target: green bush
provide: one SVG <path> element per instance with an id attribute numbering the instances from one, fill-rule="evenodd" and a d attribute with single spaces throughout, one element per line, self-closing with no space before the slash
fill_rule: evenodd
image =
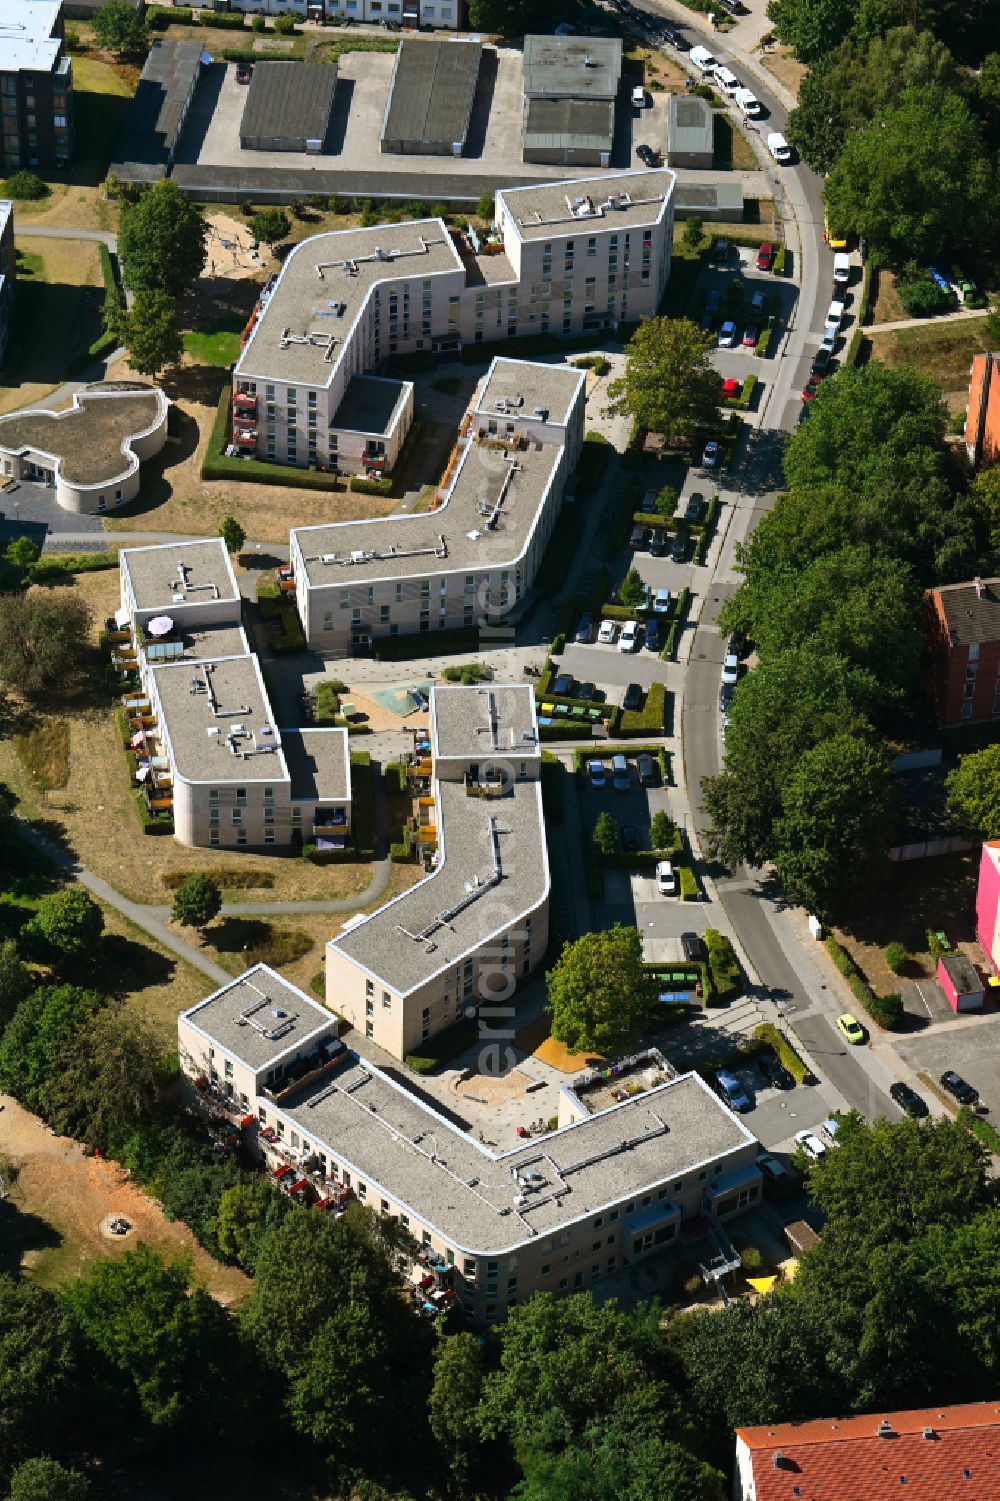
<path id="1" fill-rule="evenodd" d="M 936 930 L 928 928 L 926 932 L 926 938 L 928 950 L 932 957 L 937 959 L 945 952 L 937 936 Z"/>
<path id="2" fill-rule="evenodd" d="M 729 938 L 716 929 L 710 928 L 704 932 L 704 937 L 710 970 L 720 999 L 725 1000 L 737 994 L 742 987 L 742 972 L 732 944 Z"/>
<path id="3" fill-rule="evenodd" d="M 900 993 L 891 992 L 884 995 L 871 995 L 871 999 L 866 1003 L 869 1014 L 875 1022 L 885 1030 L 897 1030 L 903 1018 L 904 1010 Z"/>
<path id="4" fill-rule="evenodd" d="M 3 184 L 3 196 L 16 201 L 35 201 L 48 197 L 51 188 L 36 174 L 28 171 L 19 171 L 7 178 Z"/>
<path id="5" fill-rule="evenodd" d="M 351 475 L 349 482 L 349 489 L 355 493 L 383 496 L 391 494 L 393 482 L 390 478 L 384 478 L 377 480 L 372 480 L 356 475 Z"/>
<path id="6" fill-rule="evenodd" d="M 204 10 L 199 13 L 198 20 L 201 25 L 226 30 L 244 30 L 244 17 L 242 13 L 221 12 L 213 10 Z"/>
<path id="7" fill-rule="evenodd" d="M 661 660 L 675 660 L 677 647 L 690 604 L 691 592 L 689 588 L 684 587 L 678 596 L 672 620 L 666 634 L 664 646 L 660 654 Z"/>
<path id="8" fill-rule="evenodd" d="M 165 29 L 171 24 L 190 24 L 193 20 L 193 9 L 189 7 L 179 7 L 152 7 L 146 10 L 145 17 L 148 26 L 153 29 Z"/>
<path id="9" fill-rule="evenodd" d="M 564 819 L 565 805 L 563 779 L 564 773 L 563 768 L 557 756 L 548 751 L 541 751 L 540 778 L 545 818 L 547 822 L 561 824 Z"/>
<path id="10" fill-rule="evenodd" d="M 411 863 L 416 857 L 416 850 L 411 830 L 404 827 L 403 837 L 400 841 L 390 844 L 389 853 L 392 863 Z"/>
<path id="11" fill-rule="evenodd" d="M 539 739 L 547 741 L 560 741 L 576 739 L 593 739 L 592 725 L 560 719 L 549 724 L 539 724 Z"/>
<path id="12" fill-rule="evenodd" d="M 370 752 L 350 750 L 352 809 L 352 828 L 356 855 L 364 860 L 374 858 L 375 830 L 373 778 Z"/>
<path id="13" fill-rule="evenodd" d="M 893 941 L 886 946 L 885 953 L 885 960 L 888 967 L 894 974 L 900 974 L 909 962 L 910 956 L 903 944 Z"/>
<path id="14" fill-rule="evenodd" d="M 578 496 L 589 493 L 597 489 L 603 477 L 611 451 L 608 439 L 598 432 L 588 432 L 585 437 L 580 459 L 575 474 L 574 487 Z"/>
<path id="15" fill-rule="evenodd" d="M 740 1256 L 741 1267 L 744 1272 L 753 1274 L 759 1272 L 763 1264 L 762 1252 L 755 1246 L 749 1245 L 741 1249 Z"/>
<path id="16" fill-rule="evenodd" d="M 384 769 L 384 777 L 388 796 L 402 796 L 406 794 L 408 789 L 408 779 L 406 767 L 401 762 L 389 762 Z"/>
<path id="17" fill-rule="evenodd" d="M 553 639 L 551 647 L 552 654 L 557 656 L 561 654 L 565 648 L 566 640 L 565 633 L 559 632 Z"/>
<path id="18" fill-rule="evenodd" d="M 838 970 L 844 975 L 854 996 L 869 1016 L 881 1027 L 887 1030 L 895 1030 L 899 1025 L 903 1016 L 902 1000 L 898 993 L 891 993 L 885 996 L 876 995 L 847 952 L 831 935 L 826 940 L 826 948 Z"/>
<path id="19" fill-rule="evenodd" d="M 780 276 L 785 274 L 786 254 L 786 246 L 782 243 L 776 251 L 773 263 L 773 274 Z"/>
<path id="20" fill-rule="evenodd" d="M 622 711 L 617 732 L 624 736 L 659 734 L 663 732 L 665 723 L 667 696 L 667 689 L 662 682 L 654 682 L 648 689 L 644 705 L 641 711 Z"/>
<path id="21" fill-rule="evenodd" d="M 692 869 L 687 866 L 680 866 L 678 870 L 680 899 L 686 901 L 700 899 L 700 890 L 696 877 Z"/>
<path id="22" fill-rule="evenodd" d="M 755 1028 L 754 1037 L 772 1048 L 781 1063 L 799 1084 L 804 1083 L 810 1072 L 807 1066 L 780 1030 L 773 1023 L 762 1023 Z"/>

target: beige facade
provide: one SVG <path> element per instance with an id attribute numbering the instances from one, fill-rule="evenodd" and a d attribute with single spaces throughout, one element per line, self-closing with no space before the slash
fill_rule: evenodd
<path id="1" fill-rule="evenodd" d="M 401 1059 L 457 1020 L 476 1018 L 501 1021 L 513 1015 L 512 999 L 518 985 L 543 959 L 548 943 L 549 870 L 541 800 L 539 744 L 532 689 L 518 684 L 483 687 L 434 688 L 431 697 L 430 769 L 416 754 L 411 769 L 412 790 L 429 789 L 419 800 L 421 823 L 419 840 L 432 867 L 424 879 L 371 914 L 348 923 L 326 948 L 326 1003 L 386 1051 Z M 494 1060 L 498 1065 L 508 1049 L 498 1042 Z"/>

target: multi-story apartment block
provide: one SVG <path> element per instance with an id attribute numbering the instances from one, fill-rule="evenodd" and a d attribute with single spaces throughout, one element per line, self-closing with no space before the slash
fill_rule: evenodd
<path id="1" fill-rule="evenodd" d="M 327 19 L 379 25 L 387 22 L 396 22 L 408 28 L 435 29 L 454 29 L 461 21 L 460 0 L 225 0 L 221 8 L 248 14 L 291 15 L 297 20 L 323 21 Z M 192 0 L 195 9 L 220 9 L 214 0 Z"/>
<path id="2" fill-rule="evenodd" d="M 528 1143 L 494 1154 L 384 1072 L 337 1041 L 335 1018 L 271 970 L 259 965 L 178 1017 L 180 1066 L 204 1102 L 241 1123 L 246 1143 L 295 1197 L 336 1209 L 350 1197 L 400 1222 L 419 1247 L 418 1291 L 429 1314 L 452 1302 L 472 1321 L 491 1323 L 539 1290 L 563 1293 L 580 1290 L 697 1232 L 689 1244 L 707 1280 L 738 1264 L 722 1227 L 761 1199 L 756 1140 L 695 1073 L 677 1075 L 669 1068 L 642 1092 Z"/>
<path id="3" fill-rule="evenodd" d="M 256 656 L 251 653 L 241 623 L 241 600 L 229 557 L 221 539 L 122 550 L 121 555 L 121 606 L 115 618 L 118 639 L 112 643 L 116 665 L 137 670 L 139 683 L 123 700 L 151 811 L 170 810 L 178 842 L 201 847 L 266 848 L 307 842 L 329 850 L 345 849 L 351 823 L 351 775 L 346 730 L 338 728 L 278 729 Z"/>
<path id="4" fill-rule="evenodd" d="M 416 634 L 498 620 L 519 603 L 533 583 L 583 441 L 585 378 L 579 370 L 496 358 L 480 386 L 465 418 L 431 511 L 421 513 L 293 529 L 289 542 L 298 610 L 308 642 L 328 651 L 368 652 L 377 637 Z"/>
<path id="5" fill-rule="evenodd" d="M 480 1006 L 507 1008 L 518 983 L 543 960 L 548 940 L 549 871 L 540 792 L 540 750 L 532 689 L 526 685 L 435 688 L 431 696 L 431 732 L 426 752 L 419 746 L 412 774 L 429 789 L 420 800 L 420 843 L 431 855 L 433 869 L 425 878 L 372 913 L 353 920 L 326 947 L 326 1003 L 385 1050 L 400 1058 L 458 1019 L 475 1016 Z"/>
<path id="6" fill-rule="evenodd" d="M 964 429 L 966 452 L 970 463 L 975 470 L 1000 461 L 1000 353 L 987 352 L 974 355 L 970 370 L 970 382 Z"/>
<path id="7" fill-rule="evenodd" d="M 935 588 L 925 591 L 925 615 L 928 693 L 941 726 L 952 727 L 1000 719 L 1000 578 L 979 579 Z"/>
<path id="8" fill-rule="evenodd" d="M 274 461 L 356 472 L 392 468 L 412 418 L 412 391 L 407 382 L 386 382 L 379 399 L 369 373 L 390 356 L 414 351 L 457 352 L 464 343 L 482 343 L 547 331 L 572 337 L 656 313 L 670 270 L 675 174 L 659 168 L 500 191 L 495 201 L 499 241 L 462 254 L 440 218 L 318 235 L 297 245 L 262 295 L 244 333 L 244 347 L 235 368 L 233 440 L 238 451 Z"/>
<path id="9" fill-rule="evenodd" d="M 22 169 L 67 168 L 73 153 L 73 106 L 71 61 L 65 50 L 63 13 L 60 0 L 0 0 L 0 115 L 2 119 L 2 154 L 0 158 L 4 176 Z"/>

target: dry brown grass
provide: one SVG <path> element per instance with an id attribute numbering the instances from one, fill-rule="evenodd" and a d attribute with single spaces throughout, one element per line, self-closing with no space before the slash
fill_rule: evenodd
<path id="1" fill-rule="evenodd" d="M 84 351 L 100 331 L 101 279 L 98 247 L 92 242 L 32 238 L 21 232 L 20 215 L 15 245 L 19 255 L 21 313 L 16 316 L 11 365 L 0 383 L 0 414 L 29 405 L 54 389 L 64 379 L 67 365 L 82 346 Z"/>
<path id="2" fill-rule="evenodd" d="M 948 322 L 931 320 L 914 328 L 893 330 L 881 333 L 873 329 L 870 334 L 873 356 L 892 367 L 910 365 L 935 381 L 949 410 L 953 414 L 964 410 L 968 393 L 969 371 L 973 355 L 986 349 L 986 315 L 982 317 Z"/>
<path id="3" fill-rule="evenodd" d="M 13 738 L 14 749 L 20 763 L 40 791 L 65 788 L 69 775 L 70 730 L 66 720 L 51 717 L 32 729 Z"/>
<path id="4" fill-rule="evenodd" d="M 898 281 L 895 273 L 884 269 L 874 271 L 877 290 L 874 302 L 872 321 L 876 324 L 898 320 L 907 316 L 900 300 L 898 292 Z"/>
<path id="5" fill-rule="evenodd" d="M 795 59 L 788 47 L 780 45 L 761 53 L 761 58 L 764 68 L 768 71 L 797 98 L 802 81 L 807 71 L 806 67 Z"/>

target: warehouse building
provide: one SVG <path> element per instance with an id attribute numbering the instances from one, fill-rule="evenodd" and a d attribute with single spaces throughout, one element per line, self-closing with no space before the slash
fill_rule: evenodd
<path id="1" fill-rule="evenodd" d="M 208 60 L 198 40 L 180 40 L 158 37 L 153 40 L 141 73 L 135 96 L 129 106 L 109 174 L 131 182 L 152 182 L 167 175 L 173 162 L 177 146 L 194 94 L 202 65 Z"/>
<path id="2" fill-rule="evenodd" d="M 483 52 L 479 40 L 428 41 L 408 38 L 401 40 L 395 60 L 380 136 L 382 153 L 459 156 L 464 152 Z"/>
<path id="3" fill-rule="evenodd" d="M 620 39 L 548 36 L 525 36 L 523 56 L 523 88 L 522 155 L 525 162 L 574 166 L 609 166 L 614 136 L 615 104 L 621 77 L 622 44 Z"/>
<path id="4" fill-rule="evenodd" d="M 614 102 L 595 99 L 526 99 L 522 141 L 524 162 L 573 166 L 592 165 L 607 167 L 610 162 L 614 131 Z"/>
<path id="5" fill-rule="evenodd" d="M 337 64 L 317 64 L 292 61 L 263 61 L 255 64 L 240 127 L 240 145 L 245 150 L 321 153 L 326 138 L 332 110 L 337 76 Z"/>
<path id="6" fill-rule="evenodd" d="M 668 166 L 701 169 L 712 169 L 714 158 L 714 118 L 710 103 L 696 95 L 674 95 L 669 96 L 667 121 L 666 162 Z"/>
<path id="7" fill-rule="evenodd" d="M 523 59 L 523 90 L 525 99 L 588 99 L 615 100 L 621 77 L 622 43 L 620 38 L 541 36 L 529 35 L 524 38 Z"/>

